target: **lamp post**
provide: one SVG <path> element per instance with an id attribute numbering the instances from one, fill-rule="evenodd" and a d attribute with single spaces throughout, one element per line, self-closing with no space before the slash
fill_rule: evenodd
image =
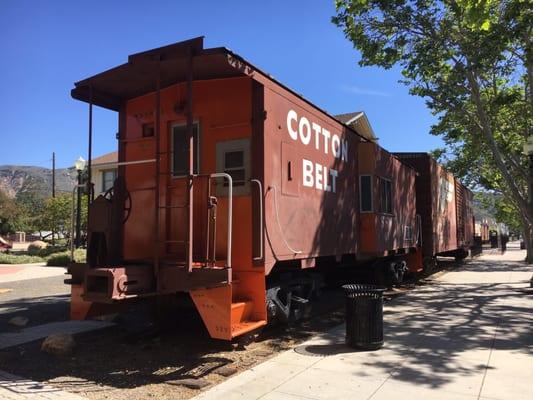
<path id="1" fill-rule="evenodd" d="M 528 213 L 530 218 L 533 218 L 533 135 L 530 135 L 524 145 L 524 153 L 528 156 L 529 162 L 528 188 L 528 195 L 529 205 L 528 203 L 529 212 Z M 532 241 L 532 233 L 530 228 L 529 233 L 529 240 Z M 533 244 L 530 242 L 528 247 L 530 248 Z M 527 262 L 532 262 L 533 260 L 527 259 Z M 529 228 L 533 225 L 530 221 Z"/>
<path id="2" fill-rule="evenodd" d="M 81 233 L 80 235 L 81 227 L 81 193 L 82 177 L 82 173 L 85 168 L 86 164 L 86 160 L 85 160 L 80 156 L 75 162 L 74 164 L 78 174 L 77 177 L 77 182 L 78 186 L 77 191 L 77 197 L 76 220 L 76 225 L 75 246 L 76 248 L 80 246 L 81 242 Z"/>

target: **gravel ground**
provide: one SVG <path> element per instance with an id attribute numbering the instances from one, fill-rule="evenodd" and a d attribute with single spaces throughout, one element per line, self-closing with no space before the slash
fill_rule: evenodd
<path id="1" fill-rule="evenodd" d="M 150 398 L 165 399 L 187 399 L 199 393 L 200 387 L 219 383 L 228 376 L 251 367 L 287 349 L 324 330 L 342 323 L 343 317 L 342 309 L 343 297 L 341 291 L 331 291 L 324 294 L 322 301 L 318 303 L 313 317 L 292 326 L 267 328 L 247 342 L 243 340 L 234 344 L 210 339 L 199 317 L 193 309 L 180 310 L 177 326 L 163 330 L 147 329 L 149 325 L 139 322 L 138 313 L 133 321 L 121 318 L 118 326 L 105 330 L 76 335 L 77 349 L 71 357 L 57 358 L 40 351 L 40 341 L 0 351 L 0 369 L 82 395 L 94 400 L 107 399 L 142 400 Z"/>
<path id="2" fill-rule="evenodd" d="M 197 395 L 201 389 L 221 382 L 232 374 L 245 370 L 326 330 L 342 323 L 344 319 L 344 296 L 341 290 L 324 290 L 323 297 L 313 303 L 313 313 L 310 319 L 288 326 L 268 327 L 254 337 L 231 343 L 210 339 L 196 311 L 190 307 L 182 307 L 173 313 L 174 326 L 156 330 L 144 316 L 149 313 L 134 312 L 119 317 L 117 326 L 109 329 L 76 335 L 77 349 L 71 357 L 57 358 L 40 351 L 40 341 L 0 351 L 0 369 L 34 380 L 44 382 L 56 387 L 85 396 L 92 400 L 111 399 L 135 400 L 154 399 L 170 400 L 187 399 Z M 23 282 L 18 282 L 0 286 L 8 286 L 15 290 L 0 295 L 0 323 L 4 323 L 8 316 L 21 315 L 29 316 L 31 324 L 68 318 L 68 286 L 60 284 L 57 277 Z M 386 293 L 386 301 L 411 289 L 415 285 L 408 286 Z M 48 286 L 48 296 L 43 296 L 36 287 Z M 19 298 L 16 293 L 34 293 L 35 297 Z M 432 284 L 429 280 L 419 284 Z M 450 263 L 445 269 L 454 267 Z"/>

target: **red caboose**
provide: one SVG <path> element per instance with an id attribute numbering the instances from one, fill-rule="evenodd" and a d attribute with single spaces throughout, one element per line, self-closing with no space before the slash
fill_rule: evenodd
<path id="1" fill-rule="evenodd" d="M 93 104 L 118 112 L 118 176 L 113 189 L 89 202 L 87 264 L 72 264 L 72 318 L 85 318 L 131 298 L 189 293 L 212 337 L 228 340 L 267 324 L 267 319 L 289 314 L 308 301 L 313 283 L 297 273 L 322 264 L 333 265 L 342 259 L 356 262 L 372 260 L 394 272 L 408 264 L 412 270 L 420 270 L 419 225 L 416 213 L 415 171 L 379 147 L 226 48 L 204 49 L 202 37 L 129 56 L 127 63 L 76 83 L 72 96 L 89 104 L 91 119 Z M 89 161 L 91 157 L 92 119 L 89 125 Z M 295 272 L 290 279 L 276 272 Z"/>

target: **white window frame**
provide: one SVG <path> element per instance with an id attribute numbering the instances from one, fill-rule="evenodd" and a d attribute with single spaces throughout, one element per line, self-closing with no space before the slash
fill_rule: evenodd
<path id="1" fill-rule="evenodd" d="M 171 171 L 170 171 L 172 179 L 183 178 L 188 176 L 186 175 L 181 175 L 175 174 L 174 167 L 174 156 L 175 158 L 174 149 L 174 128 L 179 127 L 187 126 L 187 123 L 182 122 L 176 123 L 170 125 L 171 133 Z M 195 151 L 196 158 L 195 162 L 198 173 L 201 173 L 200 164 L 201 133 L 201 129 L 200 122 L 196 119 L 193 123 L 193 135 L 194 133 L 194 125 L 197 125 L 197 145 Z M 194 173 L 194 167 L 193 169 L 193 175 Z"/>
<path id="2" fill-rule="evenodd" d="M 227 140 L 216 142 L 216 171 L 221 173 L 225 172 L 225 154 L 229 152 L 242 151 L 243 153 L 243 165 L 245 173 L 244 180 L 244 185 L 238 186 L 233 185 L 233 196 L 244 195 L 250 195 L 251 162 L 251 143 L 249 138 L 241 138 L 243 139 Z M 227 189 L 223 184 L 220 179 L 218 179 L 216 188 L 217 195 L 227 195 Z"/>
<path id="3" fill-rule="evenodd" d="M 374 202 L 373 185 L 374 187 L 373 180 L 373 175 L 369 174 L 363 174 L 359 176 L 359 198 L 360 212 L 363 213 L 373 213 L 374 211 Z M 370 210 L 363 210 L 362 207 L 363 202 L 362 201 L 363 196 L 362 189 L 362 177 L 366 177 L 370 178 L 370 206 L 371 204 Z"/>
<path id="4" fill-rule="evenodd" d="M 100 192 L 104 193 L 112 187 L 113 187 L 115 181 L 118 175 L 118 173 L 117 169 L 110 168 L 112 169 L 105 169 L 101 171 L 102 186 L 101 187 L 102 191 Z M 105 174 L 109 172 L 113 172 L 114 173 L 114 177 L 111 186 L 108 188 L 105 187 L 105 181 L 106 183 Z"/>
<path id="5" fill-rule="evenodd" d="M 381 176 L 377 176 L 378 180 L 378 198 L 381 203 L 381 201 L 379 179 L 390 183 L 390 212 L 385 211 L 381 211 L 380 208 L 381 204 L 377 204 L 377 208 L 376 213 L 378 213 L 384 215 L 389 215 L 393 216 L 394 214 L 394 209 L 393 205 L 394 203 L 393 182 L 392 180 Z"/>

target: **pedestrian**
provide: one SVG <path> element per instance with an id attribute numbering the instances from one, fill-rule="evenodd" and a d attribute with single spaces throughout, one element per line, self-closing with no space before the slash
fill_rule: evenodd
<path id="1" fill-rule="evenodd" d="M 508 235 L 502 234 L 501 237 L 501 253 L 504 254 L 506 250 L 506 246 L 508 241 Z"/>

